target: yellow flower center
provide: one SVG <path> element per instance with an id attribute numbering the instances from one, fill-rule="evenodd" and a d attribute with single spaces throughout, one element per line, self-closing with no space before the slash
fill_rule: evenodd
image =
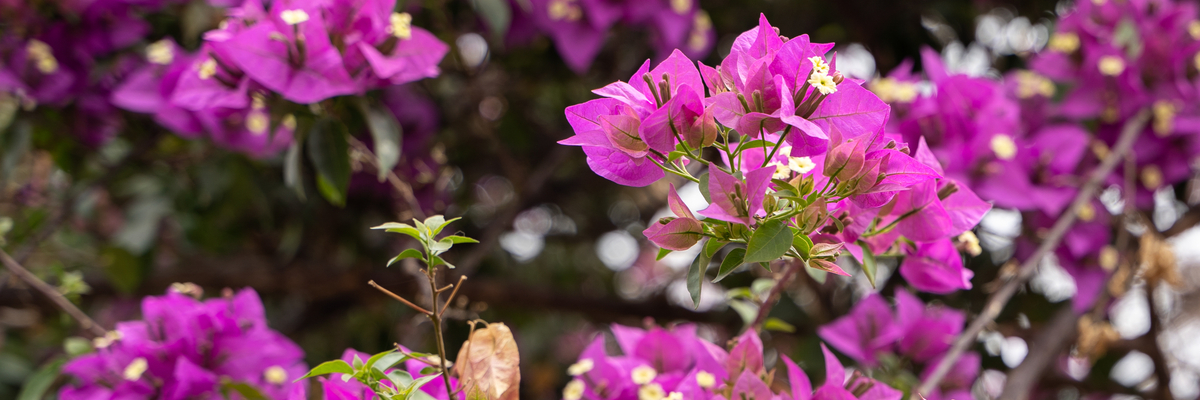
<path id="1" fill-rule="evenodd" d="M 575 2 L 578 0 L 551 0 L 547 10 L 549 18 L 555 21 L 564 20 L 572 22 L 580 20 L 582 17 L 582 8 Z"/>
<path id="2" fill-rule="evenodd" d="M 131 362 L 123 371 L 123 379 L 130 381 L 138 381 L 148 368 L 148 364 L 146 358 L 138 357 Z"/>
<path id="3" fill-rule="evenodd" d="M 1156 165 L 1149 165 L 1142 169 L 1140 176 L 1143 184 L 1147 189 L 1154 190 L 1158 189 L 1163 183 L 1163 178 L 1161 170 Z"/>
<path id="4" fill-rule="evenodd" d="M 1014 158 L 1017 152 L 1016 144 L 1010 136 L 1002 134 L 996 134 L 990 141 L 990 146 L 997 157 L 1002 160 L 1010 160 Z"/>
<path id="5" fill-rule="evenodd" d="M 1153 104 L 1152 109 L 1154 119 L 1153 122 L 1153 129 L 1156 134 L 1161 137 L 1169 135 L 1173 129 L 1174 120 L 1177 110 L 1176 106 L 1171 102 L 1164 100 L 1158 100 Z"/>
<path id="6" fill-rule="evenodd" d="M 973 232 L 968 230 L 959 235 L 957 239 L 959 242 L 963 244 L 967 253 L 973 256 L 977 256 L 981 254 L 982 250 L 977 236 Z"/>
<path id="7" fill-rule="evenodd" d="M 638 391 L 638 400 L 663 400 L 666 394 L 660 384 L 648 384 L 640 387 Z"/>
<path id="8" fill-rule="evenodd" d="M 309 20 L 309 16 L 304 10 L 300 9 L 292 9 L 288 10 L 281 11 L 280 18 L 288 25 L 296 25 Z"/>
<path id="9" fill-rule="evenodd" d="M 568 367 L 567 371 L 569 375 L 574 376 L 581 375 L 590 371 L 594 368 L 594 361 L 591 359 L 583 359 L 578 362 Z"/>
<path id="10" fill-rule="evenodd" d="M 1086 203 L 1078 210 L 1077 214 L 1078 218 L 1084 222 L 1089 222 L 1093 220 L 1096 215 L 1096 211 L 1093 205 L 1089 203 Z"/>
<path id="11" fill-rule="evenodd" d="M 1069 32 L 1056 32 L 1050 38 L 1047 46 L 1050 50 L 1063 53 L 1072 53 L 1078 49 L 1080 45 L 1080 39 L 1077 34 Z"/>
<path id="12" fill-rule="evenodd" d="M 246 129 L 253 134 L 257 135 L 261 135 L 266 133 L 269 127 L 269 118 L 264 112 L 255 112 L 251 111 L 246 117 L 245 124 Z"/>
<path id="13" fill-rule="evenodd" d="M 1049 79 L 1039 74 L 1029 71 L 1018 71 L 1016 76 L 1018 85 L 1017 92 L 1018 97 L 1025 99 L 1039 95 L 1045 97 L 1049 97 L 1053 96 L 1056 90 L 1053 82 Z"/>
<path id="14" fill-rule="evenodd" d="M 198 73 L 200 79 L 205 80 L 212 78 L 216 74 L 217 70 L 217 64 L 214 58 L 209 58 L 199 64 Z"/>
<path id="15" fill-rule="evenodd" d="M 1121 74 L 1125 70 L 1126 65 L 1123 59 L 1118 56 L 1109 55 L 1101 57 L 1098 63 L 1098 69 L 1103 75 L 1110 76 L 1116 76 Z"/>
<path id="16" fill-rule="evenodd" d="M 821 57 L 817 56 L 807 58 L 813 66 L 812 72 L 816 74 L 829 74 L 829 66 Z"/>
<path id="17" fill-rule="evenodd" d="M 269 383 L 278 385 L 287 382 L 288 376 L 287 371 L 283 368 L 277 365 L 267 368 L 264 372 L 264 379 Z"/>
<path id="18" fill-rule="evenodd" d="M 1188 26 L 1188 32 L 1191 37 L 1195 40 L 1200 40 L 1200 21 L 1191 21 Z"/>
<path id="19" fill-rule="evenodd" d="M 1119 260 L 1119 254 L 1115 247 L 1107 245 L 1101 249 L 1098 259 L 1099 264 L 1105 271 L 1111 271 L 1116 268 Z"/>
<path id="20" fill-rule="evenodd" d="M 653 381 L 657 374 L 654 368 L 643 365 L 644 366 L 639 366 L 633 369 L 631 373 L 631 378 L 634 383 L 639 385 L 643 385 Z"/>
<path id="21" fill-rule="evenodd" d="M 56 59 L 52 53 L 52 50 L 48 44 L 39 40 L 33 39 L 28 42 L 26 46 L 26 50 L 29 57 L 34 63 L 39 72 L 46 74 L 54 73 L 59 69 L 59 65 Z"/>
<path id="22" fill-rule="evenodd" d="M 678 14 L 685 14 L 691 10 L 693 5 L 692 0 L 671 0 L 670 3 L 672 10 L 673 11 Z"/>
<path id="23" fill-rule="evenodd" d="M 149 62 L 161 65 L 168 65 L 174 60 L 174 49 L 172 44 L 170 41 L 163 39 L 146 46 L 146 57 Z"/>
<path id="24" fill-rule="evenodd" d="M 409 39 L 412 35 L 412 29 L 411 25 L 412 17 L 409 13 L 401 13 L 393 12 L 390 17 L 390 25 L 388 29 L 392 35 L 400 39 Z"/>
<path id="25" fill-rule="evenodd" d="M 703 371 L 697 372 L 696 378 L 697 384 L 701 387 L 706 389 L 714 386 L 716 382 L 715 376 L 713 374 Z"/>
<path id="26" fill-rule="evenodd" d="M 809 77 L 808 83 L 818 90 L 823 95 L 828 95 L 836 92 L 837 90 L 836 84 L 831 76 L 824 74 L 819 74 L 815 73 Z"/>
<path id="27" fill-rule="evenodd" d="M 563 394 L 563 398 L 566 400 L 580 400 L 584 393 L 585 389 L 585 385 L 583 381 L 576 379 L 569 382 L 564 389 Z"/>

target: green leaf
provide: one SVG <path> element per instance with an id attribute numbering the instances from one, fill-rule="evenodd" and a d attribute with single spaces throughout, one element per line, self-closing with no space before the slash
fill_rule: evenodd
<path id="1" fill-rule="evenodd" d="M 434 241 L 430 244 L 430 250 L 436 254 L 442 253 L 452 248 L 453 242 L 449 240 L 443 239 L 444 240 Z"/>
<path id="2" fill-rule="evenodd" d="M 660 248 L 656 257 L 656 261 L 661 261 L 664 257 L 672 252 L 672 250 L 663 248 Z"/>
<path id="3" fill-rule="evenodd" d="M 430 268 L 435 267 L 439 265 L 446 265 L 450 269 L 454 269 L 455 266 L 447 262 L 439 256 L 435 255 L 431 255 L 431 263 Z"/>
<path id="4" fill-rule="evenodd" d="M 808 257 L 814 244 L 809 237 L 801 233 L 796 228 L 792 228 L 793 237 L 792 241 L 792 245 L 797 251 L 797 253 L 803 257 Z"/>
<path id="5" fill-rule="evenodd" d="M 721 248 L 727 244 L 727 242 L 719 241 L 720 240 L 709 239 L 706 243 L 703 249 L 703 254 L 710 259 L 715 256 L 715 255 Z"/>
<path id="6" fill-rule="evenodd" d="M 764 328 L 768 330 L 784 332 L 793 333 L 797 330 L 794 326 L 786 322 L 775 317 L 769 317 L 764 323 Z"/>
<path id="7" fill-rule="evenodd" d="M 243 398 L 247 400 L 266 400 L 267 398 L 256 388 L 246 383 L 236 382 L 226 382 L 222 384 L 224 393 L 231 389 L 239 394 Z"/>
<path id="8" fill-rule="evenodd" d="M 702 196 L 707 203 L 712 203 L 711 195 L 709 192 L 709 173 L 706 171 L 698 177 L 699 182 L 698 183 L 699 189 Z"/>
<path id="9" fill-rule="evenodd" d="M 375 155 L 378 166 L 377 178 L 379 182 L 384 182 L 387 178 L 388 174 L 398 163 L 401 153 L 401 138 L 403 129 L 391 111 L 379 104 L 369 104 L 365 97 L 355 97 L 355 104 L 363 115 L 372 137 L 372 150 Z"/>
<path id="10" fill-rule="evenodd" d="M 395 222 L 391 222 L 370 228 L 373 229 L 384 229 L 388 232 L 405 234 L 418 240 L 422 239 L 419 231 L 414 227 L 407 224 Z"/>
<path id="11" fill-rule="evenodd" d="M 351 173 L 348 144 L 344 125 L 333 119 L 327 118 L 316 122 L 308 134 L 307 147 L 309 157 L 313 164 L 317 173 L 318 189 L 330 203 L 339 207 L 344 207 Z"/>
<path id="12" fill-rule="evenodd" d="M 391 352 L 376 360 L 372 367 L 373 368 L 380 371 L 386 371 L 399 363 L 410 359 L 409 355 L 397 352 Z"/>
<path id="13" fill-rule="evenodd" d="M 354 370 L 351 365 L 341 360 L 331 360 L 323 363 L 315 367 L 303 376 L 294 381 L 299 381 L 306 378 L 334 373 L 353 374 Z"/>
<path id="14" fill-rule="evenodd" d="M 404 390 L 405 394 L 403 398 L 406 399 L 410 399 L 416 392 L 425 393 L 419 390 L 422 386 L 436 378 L 441 375 L 440 371 L 439 373 L 432 375 L 424 376 L 413 380 Z"/>
<path id="15" fill-rule="evenodd" d="M 370 368 L 380 359 L 388 355 L 396 352 L 396 350 L 392 350 L 384 351 L 371 356 L 366 362 L 365 365 L 366 368 Z"/>
<path id="16" fill-rule="evenodd" d="M 768 262 L 778 259 L 784 255 L 792 245 L 792 233 L 783 220 L 770 220 L 761 225 L 751 236 L 747 244 L 745 263 Z"/>
<path id="17" fill-rule="evenodd" d="M 742 265 L 746 250 L 742 248 L 734 248 L 725 257 L 721 264 L 717 275 L 713 282 L 716 283 L 722 280 L 737 268 Z"/>
<path id="18" fill-rule="evenodd" d="M 395 263 L 404 259 L 408 258 L 423 259 L 423 254 L 419 250 L 410 248 L 405 250 L 395 257 L 388 262 L 387 267 L 389 267 Z"/>
<path id="19" fill-rule="evenodd" d="M 877 264 L 875 256 L 866 243 L 860 240 L 858 243 L 862 250 L 863 254 L 862 267 L 872 288 L 876 287 L 876 280 Z"/>
<path id="20" fill-rule="evenodd" d="M 740 300 L 729 301 L 729 306 L 735 310 L 743 320 L 743 323 L 747 325 L 751 323 L 757 318 L 757 314 L 759 310 L 759 306 L 749 301 Z"/>
<path id="21" fill-rule="evenodd" d="M 76 357 L 84 354 L 91 353 L 94 349 L 91 341 L 81 337 L 69 337 L 64 340 L 64 352 L 71 357 Z"/>
<path id="22" fill-rule="evenodd" d="M 293 190 L 301 200 L 305 200 L 306 196 L 301 176 L 302 175 L 301 148 L 303 144 L 303 136 L 298 136 L 290 145 L 285 156 L 284 163 L 284 181 L 285 185 Z"/>
<path id="23" fill-rule="evenodd" d="M 698 308 L 701 294 L 702 282 L 704 279 L 708 265 L 712 259 L 708 256 L 706 256 L 703 250 L 693 261 L 688 271 L 686 279 L 687 288 L 695 307 Z"/>
<path id="24" fill-rule="evenodd" d="M 815 258 L 824 257 L 835 257 L 839 255 L 843 245 L 842 243 L 833 244 L 825 243 L 818 243 L 813 246 L 810 252 L 810 256 Z"/>
<path id="25" fill-rule="evenodd" d="M 443 216 L 439 215 L 434 216 L 426 219 L 425 223 L 432 232 L 432 235 L 435 236 L 441 233 L 444 228 L 450 224 L 461 219 L 461 217 L 457 217 L 447 220 Z"/>
<path id="26" fill-rule="evenodd" d="M 428 366 L 424 368 L 419 372 L 421 375 L 425 375 L 437 373 L 440 371 L 440 368 L 432 366 Z"/>
<path id="27" fill-rule="evenodd" d="M 469 237 L 456 235 L 452 235 L 444 238 L 441 240 L 450 240 L 452 244 L 471 243 L 479 243 L 479 241 L 475 239 Z"/>
<path id="28" fill-rule="evenodd" d="M 42 367 L 32 374 L 25 378 L 24 384 L 16 398 L 18 400 L 38 400 L 42 399 L 50 388 L 58 378 L 62 367 L 66 361 L 65 359 L 57 358 Z"/>

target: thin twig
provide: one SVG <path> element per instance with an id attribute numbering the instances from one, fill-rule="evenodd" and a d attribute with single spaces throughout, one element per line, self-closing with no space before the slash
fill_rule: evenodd
<path id="1" fill-rule="evenodd" d="M 428 315 L 432 314 L 431 312 L 415 304 L 392 292 L 386 289 L 379 285 L 372 279 L 368 284 L 386 294 L 419 312 L 423 314 Z"/>
<path id="2" fill-rule="evenodd" d="M 1148 280 L 1145 293 L 1150 321 L 1150 330 L 1140 339 L 1148 341 L 1148 354 L 1154 363 L 1154 374 L 1157 380 L 1158 400 L 1174 400 L 1170 388 L 1171 373 L 1164 353 L 1158 341 L 1162 328 L 1162 324 L 1154 296 L 1158 284 L 1153 280 Z"/>
<path id="3" fill-rule="evenodd" d="M 93 320 L 67 299 L 53 287 L 46 283 L 23 267 L 6 252 L 0 249 L 0 259 L 5 267 L 27 284 L 35 288 L 52 301 L 61 309 L 79 322 L 82 328 L 97 336 L 104 336 L 107 330 Z"/>
<path id="4" fill-rule="evenodd" d="M 418 219 L 425 219 L 426 217 L 419 202 L 415 197 L 412 187 L 399 178 L 399 177 L 394 171 L 390 170 L 386 172 L 386 179 L 401 196 L 408 205 L 411 212 Z M 348 141 L 355 150 L 363 153 L 368 162 L 378 171 L 382 170 L 382 166 L 378 162 L 376 155 L 361 141 L 351 136 L 348 136 Z"/>
<path id="5" fill-rule="evenodd" d="M 766 320 L 771 310 L 793 278 L 801 269 L 805 268 L 805 264 L 797 259 L 788 264 L 783 274 L 776 283 L 769 293 L 768 297 L 761 306 L 755 319 L 746 329 L 750 329 L 761 330 L 761 327 Z"/>
<path id="6" fill-rule="evenodd" d="M 439 312 L 439 316 L 440 315 L 444 314 L 452 302 L 462 284 L 467 278 L 465 275 L 460 275 L 458 283 L 454 285 L 454 289 Z"/>
<path id="7" fill-rule="evenodd" d="M 1077 316 L 1071 306 L 1065 306 L 1060 309 L 1050 322 L 1043 327 L 1041 332 L 1033 342 L 1027 357 L 1015 368 L 1008 373 L 1000 400 L 1025 400 L 1030 398 L 1030 394 L 1035 385 L 1043 379 L 1045 370 L 1052 362 L 1058 360 L 1058 356 L 1062 349 L 1068 345 L 1075 336 L 1077 328 Z"/>
<path id="8" fill-rule="evenodd" d="M 447 392 L 450 400 L 456 400 L 455 393 L 450 383 L 449 372 L 446 362 L 446 353 L 442 329 L 442 321 L 440 313 L 427 313 L 428 318 L 432 321 L 438 352 L 440 367 Z M 436 290 L 437 280 L 437 265 L 431 265 L 427 274 L 431 292 L 432 308 L 438 310 L 438 294 Z"/>
<path id="9" fill-rule="evenodd" d="M 1143 131 L 1150 115 L 1146 110 L 1142 110 L 1124 125 L 1120 137 L 1112 150 L 1092 173 L 1075 198 L 1069 209 L 1061 215 L 1037 250 L 1023 263 L 1017 273 L 1007 278 L 1003 286 L 989 298 L 982 311 L 962 333 L 957 337 L 952 346 L 930 376 L 924 380 L 915 393 L 930 393 L 941 381 L 984 328 L 995 320 L 1008 302 L 1016 293 L 1022 284 L 1032 277 L 1043 257 L 1057 247 L 1078 216 L 1079 210 L 1091 201 L 1102 183 L 1130 150 L 1139 134 Z"/>

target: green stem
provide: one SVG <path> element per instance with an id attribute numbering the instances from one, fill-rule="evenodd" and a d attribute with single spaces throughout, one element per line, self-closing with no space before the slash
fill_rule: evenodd
<path id="1" fill-rule="evenodd" d="M 790 125 L 785 128 L 778 141 L 768 156 L 764 158 L 763 162 L 761 167 L 766 167 L 768 163 L 775 155 L 779 149 L 792 128 Z"/>

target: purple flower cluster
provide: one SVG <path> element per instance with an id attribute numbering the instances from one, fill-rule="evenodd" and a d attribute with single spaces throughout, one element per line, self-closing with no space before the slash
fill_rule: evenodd
<path id="1" fill-rule="evenodd" d="M 374 400 L 378 398 L 375 392 L 368 386 L 354 379 L 343 380 L 343 374 L 335 373 L 330 376 L 318 378 L 322 386 L 324 393 L 322 398 L 328 400 Z M 449 399 L 449 395 L 446 391 L 444 377 L 439 376 L 417 388 L 434 399 L 443 400 Z M 402 370 L 410 374 L 412 378 L 418 379 L 429 374 L 421 374 L 421 371 L 431 366 L 429 363 L 414 359 L 408 359 L 403 364 Z M 353 363 L 356 358 L 361 361 L 366 361 L 372 356 L 353 349 L 346 349 L 340 359 L 348 363 Z M 394 389 L 393 383 L 389 380 L 383 379 L 380 383 Z M 457 379 L 450 378 L 451 386 L 458 387 Z M 409 351 L 401 346 L 401 350 L 407 353 Z"/>
<path id="2" fill-rule="evenodd" d="M 707 183 L 700 186 L 711 204 L 698 212 L 703 221 L 685 207 L 672 187 L 667 201 L 675 215 L 652 223 L 645 233 L 650 240 L 668 250 L 685 250 L 706 237 L 724 242 L 744 242 L 755 236 L 741 234 L 783 220 L 800 242 L 786 254 L 807 260 L 810 266 L 845 275 L 833 261 L 843 246 L 862 260 L 864 250 L 884 254 L 902 236 L 915 245 L 903 246 L 902 274 L 919 290 L 943 293 L 970 287 L 971 272 L 964 269 L 952 239 L 970 230 L 991 207 L 965 186 L 941 171 L 941 166 L 924 145 L 915 152 L 883 131 L 890 114 L 889 106 L 876 95 L 836 71 L 836 55 L 827 63 L 825 56 L 834 44 L 811 43 L 806 34 L 790 39 L 780 36 L 763 16 L 758 27 L 738 36 L 729 54 L 717 68 L 695 64 L 678 50 L 651 71 L 648 61 L 626 82 L 616 82 L 593 92 L 604 97 L 567 108 L 566 115 L 576 135 L 559 143 L 582 147 L 592 171 L 621 185 L 646 186 L 671 173 L 701 183 L 691 175 L 699 163 L 707 166 Z M 716 147 L 725 166 L 698 157 L 704 147 Z"/>
<path id="3" fill-rule="evenodd" d="M 1154 192 L 1186 180 L 1191 174 L 1191 162 L 1200 152 L 1200 78 L 1200 26 L 1195 5 L 1165 1 L 1083 1 L 1061 19 L 1045 50 L 1030 59 L 1031 70 L 1016 70 L 1000 81 L 949 73 L 936 53 L 926 48 L 921 54 L 925 78 L 913 74 L 908 62 L 870 87 L 894 107 L 889 129 L 942 165 L 946 176 L 969 188 L 997 206 L 1021 211 L 1024 228 L 1032 233 L 1048 229 L 1076 196 L 1080 184 L 1114 146 L 1123 127 L 1138 113 L 1147 109 L 1153 117 L 1131 150 L 1136 166 L 1134 197 L 1137 208 L 1152 208 Z M 1093 202 L 1079 210 L 1078 220 L 1055 253 L 1058 263 L 1075 278 L 1077 289 L 1076 307 L 1088 307 L 1101 289 L 1106 270 L 1116 266 L 1117 256 L 1110 245 L 1109 212 L 1100 202 Z M 1029 255 L 1037 244 L 1024 234 L 1017 244 L 1017 258 Z M 1125 168 L 1117 168 L 1106 183 L 1125 188 Z M 931 90 L 918 90 L 926 79 Z"/>
<path id="4" fill-rule="evenodd" d="M 935 306 L 928 307 L 915 296 L 905 290 L 896 290 L 896 306 L 894 312 L 880 294 L 872 294 L 859 302 L 850 313 L 818 329 L 819 336 L 835 348 L 868 367 L 877 366 L 881 354 L 895 354 L 915 363 L 926 366 L 922 376 L 931 373 L 962 329 L 965 321 L 964 313 L 947 307 Z M 934 392 L 924 394 L 930 400 L 971 398 L 970 389 L 979 373 L 981 359 L 977 353 L 968 352 L 958 360 L 951 372 Z"/>
<path id="5" fill-rule="evenodd" d="M 778 375 L 764 367 L 763 343 L 752 329 L 739 337 L 729 351 L 698 337 L 695 325 L 680 325 L 669 330 L 656 327 L 649 330 L 613 325 L 612 330 L 623 355 L 614 356 L 607 353 L 605 336 L 599 335 L 581 354 L 578 362 L 567 369 L 572 378 L 564 390 L 563 399 L 568 400 L 662 400 L 703 399 L 707 400 L 746 399 L 831 400 L 835 399 L 898 400 L 903 394 L 879 382 L 856 374 L 848 378 L 845 370 L 835 356 L 824 348 L 827 381 L 814 392 L 807 375 L 787 356 L 780 357 L 787 366 L 788 389 L 777 391 L 772 388 L 771 377 Z"/>
<path id="6" fill-rule="evenodd" d="M 119 323 L 114 331 L 94 341 L 95 352 L 73 360 L 63 367 L 63 372 L 76 380 L 61 389 L 58 397 L 65 400 L 80 399 L 219 399 L 223 393 L 238 393 L 231 385 L 247 385 L 269 399 L 305 399 L 307 382 L 292 382 L 307 372 L 302 350 L 287 338 L 267 326 L 260 298 L 252 289 L 244 289 L 235 294 L 229 292 L 223 297 L 200 301 L 179 291 L 198 294 L 198 287 L 180 284 L 162 296 L 144 298 L 142 305 L 143 320 Z"/>
<path id="7" fill-rule="evenodd" d="M 167 39 L 146 46 L 146 63 L 126 79 L 113 95 L 113 102 L 122 108 L 154 115 L 155 121 L 186 137 L 205 135 L 228 147 L 256 155 L 272 154 L 290 144 L 297 118 L 291 114 L 273 115 L 271 106 L 280 99 L 301 104 L 315 103 L 335 96 L 357 94 L 438 75 L 438 64 L 449 48 L 430 33 L 411 25 L 412 15 L 394 11 L 395 0 L 366 0 L 330 2 L 298 0 L 272 2 L 268 10 L 257 0 L 249 0 L 229 11 L 220 29 L 205 33 L 202 49 L 191 55 Z"/>
<path id="8" fill-rule="evenodd" d="M 677 47 L 690 57 L 701 58 L 710 52 L 715 42 L 716 37 L 712 21 L 708 14 L 700 8 L 697 0 L 509 0 L 513 11 L 512 29 L 509 34 L 509 41 L 516 42 L 526 41 L 540 30 L 550 36 L 560 54 L 569 66 L 578 73 L 585 72 L 602 48 L 611 29 L 619 23 L 632 26 L 644 26 L 648 29 L 653 46 L 657 49 L 661 59 Z"/>

